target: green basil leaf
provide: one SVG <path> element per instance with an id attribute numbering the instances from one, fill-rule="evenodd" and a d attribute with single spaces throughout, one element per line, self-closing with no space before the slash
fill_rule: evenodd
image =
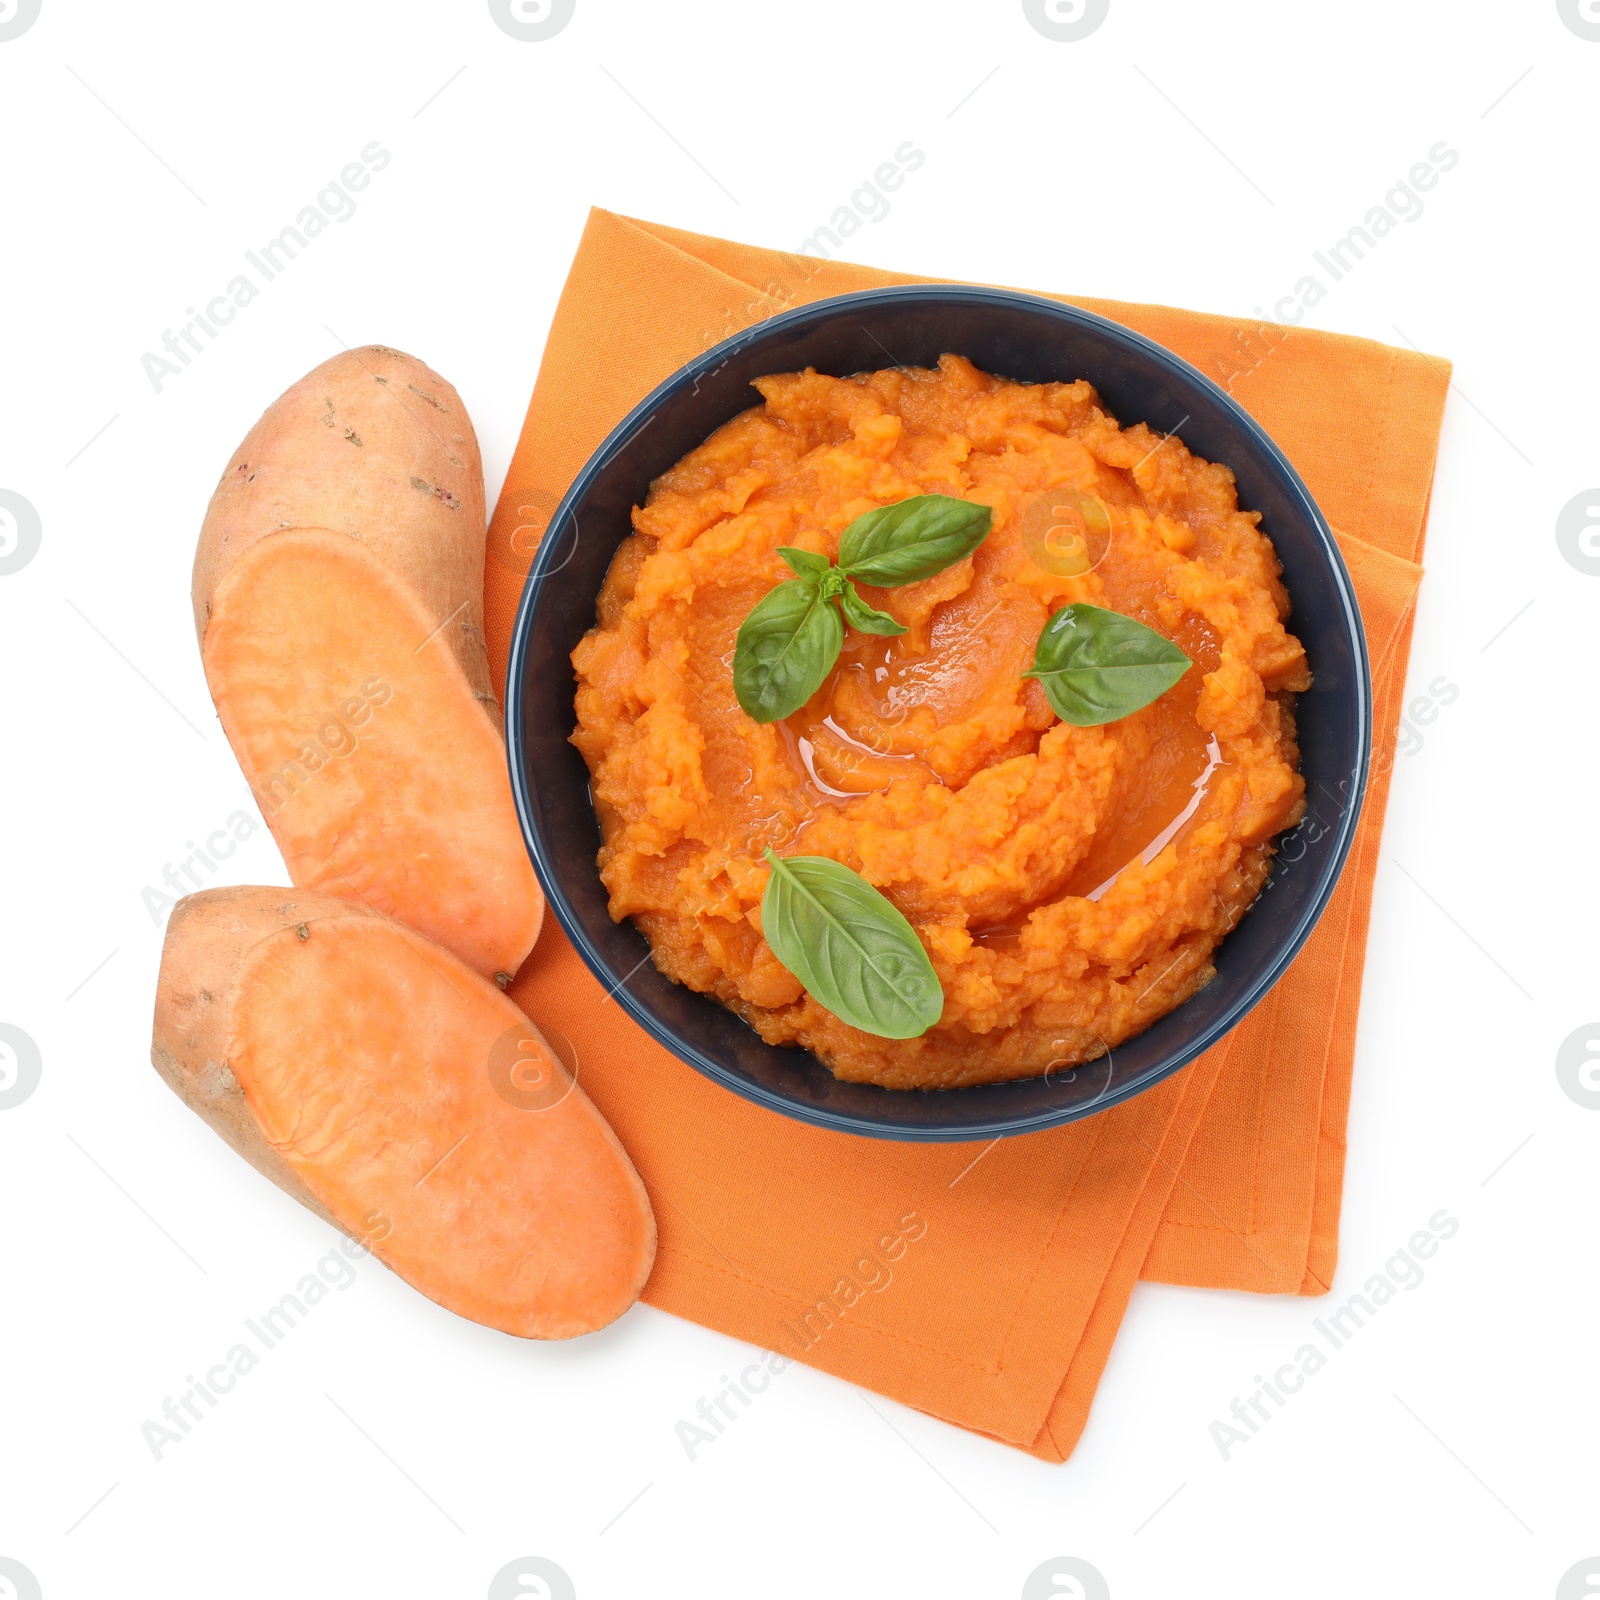
<path id="1" fill-rule="evenodd" d="M 826 556 L 795 547 L 778 547 L 777 553 L 799 578 L 818 581 L 831 570 L 832 565 Z"/>
<path id="2" fill-rule="evenodd" d="M 817 691 L 838 658 L 845 634 L 839 612 L 815 582 L 796 579 L 779 584 L 752 609 L 737 633 L 732 682 L 740 705 L 756 722 L 773 722 L 794 713 Z"/>
<path id="3" fill-rule="evenodd" d="M 1063 721 L 1082 727 L 1106 725 L 1139 710 L 1173 687 L 1194 663 L 1162 634 L 1123 614 L 1084 603 L 1074 603 L 1061 609 L 1048 621 L 1039 639 L 1029 676 L 1039 679 L 1053 709 Z"/>
<path id="4" fill-rule="evenodd" d="M 907 919 L 889 900 L 852 870 L 826 857 L 800 856 L 781 858 L 768 848 L 764 855 L 773 870 L 762 901 L 762 928 L 770 949 L 816 1001 L 851 1026 L 880 1037 L 903 1040 L 920 1036 L 940 1020 L 944 994 L 927 954 Z"/>
<path id="5" fill-rule="evenodd" d="M 839 565 L 848 575 L 879 587 L 899 586 L 932 577 L 972 553 L 988 534 L 992 520 L 991 507 L 937 494 L 915 496 L 856 518 L 840 537 Z"/>
<path id="6" fill-rule="evenodd" d="M 845 619 L 850 626 L 860 631 L 883 636 L 894 636 L 904 634 L 908 630 L 887 613 L 870 606 L 860 597 L 852 583 L 846 580 L 840 594 Z"/>

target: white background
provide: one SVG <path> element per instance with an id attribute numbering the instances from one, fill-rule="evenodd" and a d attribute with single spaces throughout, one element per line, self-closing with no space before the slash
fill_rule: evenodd
<path id="1" fill-rule="evenodd" d="M 543 43 L 513 41 L 482 3 L 119 4 L 45 0 L 37 23 L 0 47 L 0 482 L 39 511 L 41 551 L 0 583 L 4 748 L 0 1017 L 38 1043 L 41 1084 L 0 1118 L 0 1554 L 28 1567 L 45 1597 L 483 1596 L 504 1564 L 531 1553 L 560 1564 L 580 1596 L 1015 1596 L 1047 1557 L 1091 1561 L 1114 1597 L 1553 1596 L 1567 1569 L 1600 1551 L 1596 1461 L 1596 1111 L 1560 1089 L 1558 1045 L 1597 1014 L 1594 657 L 1600 579 L 1562 559 L 1553 530 L 1562 505 L 1600 480 L 1594 121 L 1600 54 L 1544 1 L 1287 6 L 1276 0 L 1117 0 L 1091 38 L 1052 43 L 1013 0 L 709 5 L 580 0 L 570 26 Z M 1336 1300 L 1343 1300 L 1440 1207 L 1461 1220 L 1416 1290 L 1401 1295 L 1227 1463 L 1207 1426 L 1298 1347 L 1326 1303 L 1140 1285 L 1076 1455 L 1053 1467 L 795 1366 L 692 1463 L 673 1430 L 747 1353 L 725 1338 L 640 1305 L 602 1335 L 545 1348 L 456 1321 L 368 1262 L 158 1463 L 139 1429 L 335 1243 L 183 1109 L 146 1064 L 160 935 L 140 892 L 249 800 L 208 702 L 189 615 L 189 563 L 207 496 L 235 444 L 273 396 L 345 343 L 386 342 L 418 353 L 460 387 L 482 438 L 492 504 L 518 431 L 555 301 L 590 205 L 791 250 L 908 138 L 928 159 L 842 253 L 884 267 L 1245 314 L 1275 301 L 1441 139 L 1461 161 L 1308 321 L 1454 359 L 1411 675 L 1413 697 L 1442 674 L 1460 690 L 1396 767 L 1363 1004 Z M 158 395 L 139 362 L 373 139 L 393 153 L 349 220 L 332 227 Z M 286 882 L 264 828 L 211 881 Z"/>

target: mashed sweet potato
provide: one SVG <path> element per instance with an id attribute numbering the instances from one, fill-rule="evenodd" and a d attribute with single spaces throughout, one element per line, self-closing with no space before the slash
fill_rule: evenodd
<path id="1" fill-rule="evenodd" d="M 1310 680 L 1270 542 L 1237 504 L 1233 474 L 1138 424 L 1120 429 L 1088 383 L 1018 385 L 947 355 L 936 370 L 890 369 L 839 380 L 807 371 L 758 380 L 764 403 L 735 418 L 658 480 L 616 555 L 600 596 L 597 623 L 575 650 L 577 745 L 589 763 L 604 842 L 599 859 L 613 917 L 637 920 L 664 974 L 726 1003 L 770 1041 L 811 1048 L 839 1077 L 899 1088 L 944 1088 L 1041 1074 L 1097 1058 L 1182 1002 L 1212 977 L 1211 954 L 1262 888 L 1277 832 L 1299 821 L 1303 800 L 1291 700 Z M 925 582 L 861 594 L 910 630 L 892 639 L 848 631 L 839 664 L 812 700 L 787 721 L 760 725 L 741 712 L 730 681 L 736 631 L 753 606 L 789 574 L 775 547 L 796 545 L 834 558 L 841 532 L 861 513 L 925 492 L 963 497 L 993 507 L 993 530 L 974 555 Z M 921 1038 L 894 1042 L 853 1029 L 812 1000 L 766 946 L 759 924 L 767 845 L 784 854 L 828 855 L 858 872 L 903 910 L 927 949 L 946 996 L 941 1021 Z M 1101 728 L 1062 724 L 1027 671 L 1045 621 L 1074 600 L 1124 612 L 1174 640 L 1196 664 L 1175 687 L 1145 709 Z"/>

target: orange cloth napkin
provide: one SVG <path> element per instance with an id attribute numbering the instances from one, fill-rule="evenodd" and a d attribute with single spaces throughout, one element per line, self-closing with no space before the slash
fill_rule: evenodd
<path id="1" fill-rule="evenodd" d="M 1350 861 L 1316 932 L 1268 998 L 1215 1049 L 1158 1088 L 1072 1126 L 986 1145 L 898 1145 L 814 1129 L 758 1108 L 715 1086 L 657 1046 L 604 993 L 552 920 L 510 991 L 531 1015 L 575 1044 L 581 1083 L 613 1124 L 647 1184 L 660 1224 L 660 1256 L 644 1297 L 652 1304 L 789 1356 L 1055 1462 L 1073 1450 L 1136 1278 L 1305 1295 L 1326 1292 L 1334 1269 L 1351 1067 L 1371 894 L 1403 692 L 1426 511 L 1449 368 L 1443 361 L 1361 340 L 1151 306 L 1070 299 L 1158 341 L 1230 387 L 1286 451 L 1337 529 L 1363 611 L 1375 675 L 1376 747 L 1371 786 Z M 787 307 L 853 290 L 932 280 L 760 249 L 593 211 L 557 309 L 523 431 L 488 534 L 487 625 L 493 670 L 503 676 L 522 576 L 551 509 L 603 436 L 652 387 L 717 340 Z M 1309 808 L 1331 823 L 1338 797 L 1311 794 Z"/>

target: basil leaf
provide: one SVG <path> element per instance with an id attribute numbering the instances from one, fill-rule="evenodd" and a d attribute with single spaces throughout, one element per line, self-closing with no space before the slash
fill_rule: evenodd
<path id="1" fill-rule="evenodd" d="M 845 619 L 850 626 L 860 631 L 883 636 L 895 636 L 909 631 L 886 613 L 870 606 L 860 597 L 852 583 L 845 581 L 840 596 Z"/>
<path id="2" fill-rule="evenodd" d="M 794 547 L 778 547 L 777 553 L 799 578 L 818 581 L 831 570 L 832 565 L 828 558 L 820 554 Z"/>
<path id="3" fill-rule="evenodd" d="M 898 586 L 932 577 L 972 553 L 988 534 L 992 520 L 992 508 L 947 496 L 937 494 L 916 496 L 862 515 L 850 524 L 840 539 L 839 566 L 850 576 L 880 587 Z"/>
<path id="4" fill-rule="evenodd" d="M 838 658 L 845 634 L 839 612 L 815 582 L 796 579 L 780 583 L 752 609 L 737 633 L 733 673 L 734 692 L 743 710 L 757 722 L 772 722 L 792 714 L 817 691 Z"/>
<path id="5" fill-rule="evenodd" d="M 810 996 L 849 1025 L 884 1038 L 905 1039 L 921 1036 L 939 1020 L 943 1007 L 943 990 L 926 952 L 905 916 L 884 896 L 847 867 L 828 858 L 811 856 L 779 857 L 769 847 L 764 854 L 772 870 L 762 903 L 762 927 L 767 943 L 782 964 L 802 982 Z"/>
<path id="6" fill-rule="evenodd" d="M 1026 675 L 1039 679 L 1053 709 L 1063 721 L 1081 727 L 1106 725 L 1139 710 L 1173 687 L 1193 665 L 1190 659 L 1160 633 L 1123 614 L 1084 603 L 1066 605 L 1051 617 L 1040 635 L 1032 667 Z"/>

